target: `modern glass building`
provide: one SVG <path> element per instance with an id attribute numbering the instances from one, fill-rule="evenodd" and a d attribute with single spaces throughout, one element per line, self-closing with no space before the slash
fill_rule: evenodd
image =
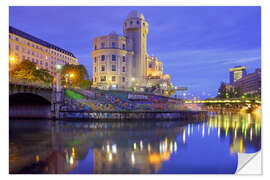
<path id="1" fill-rule="evenodd" d="M 230 69 L 230 75 L 229 73 L 230 77 L 230 83 L 231 85 L 238 80 L 245 76 L 246 76 L 247 72 L 246 71 L 246 67 L 242 66 L 235 66 L 235 67 Z"/>

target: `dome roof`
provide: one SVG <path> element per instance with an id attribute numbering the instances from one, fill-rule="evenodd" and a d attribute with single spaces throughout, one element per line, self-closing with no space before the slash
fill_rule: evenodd
<path id="1" fill-rule="evenodd" d="M 139 18 L 144 20 L 145 19 L 144 16 L 141 12 L 135 10 L 133 11 L 132 11 L 129 13 L 127 18 L 129 19 L 130 18 Z"/>
<path id="2" fill-rule="evenodd" d="M 118 35 L 115 31 L 111 31 L 113 32 L 109 33 L 110 36 L 118 36 Z"/>

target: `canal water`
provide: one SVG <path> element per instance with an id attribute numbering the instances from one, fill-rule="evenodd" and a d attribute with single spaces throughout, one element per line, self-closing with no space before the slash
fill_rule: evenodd
<path id="1" fill-rule="evenodd" d="M 236 172 L 238 160 L 238 152 L 247 153 L 253 153 L 261 150 L 261 119 L 260 114 L 240 113 L 209 113 L 208 118 L 199 122 L 190 121 L 186 122 L 180 121 L 163 121 L 155 122 L 151 121 L 113 122 L 81 122 L 38 120 L 10 120 L 9 139 L 9 169 L 10 173 L 27 173 L 86 174 L 146 174 L 151 173 L 156 174 L 231 174 Z"/>

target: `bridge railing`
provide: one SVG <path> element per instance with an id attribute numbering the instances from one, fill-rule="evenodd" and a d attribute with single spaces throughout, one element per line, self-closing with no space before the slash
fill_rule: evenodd
<path id="1" fill-rule="evenodd" d="M 9 83 L 18 85 L 31 86 L 46 88 L 53 88 L 53 83 L 48 83 L 33 81 L 23 79 L 9 78 Z"/>

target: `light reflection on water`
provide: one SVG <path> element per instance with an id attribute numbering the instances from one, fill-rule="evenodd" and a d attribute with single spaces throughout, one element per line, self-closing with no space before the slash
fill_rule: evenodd
<path id="1" fill-rule="evenodd" d="M 10 173 L 123 173 L 234 173 L 237 169 L 237 152 L 252 153 L 260 150 L 261 142 L 261 117 L 255 114 L 225 113 L 219 113 L 217 114 L 209 114 L 208 120 L 201 122 L 181 122 L 177 121 L 161 122 L 134 122 L 128 123 L 120 122 L 108 123 L 94 122 L 90 123 L 68 122 L 34 121 L 10 121 Z"/>

